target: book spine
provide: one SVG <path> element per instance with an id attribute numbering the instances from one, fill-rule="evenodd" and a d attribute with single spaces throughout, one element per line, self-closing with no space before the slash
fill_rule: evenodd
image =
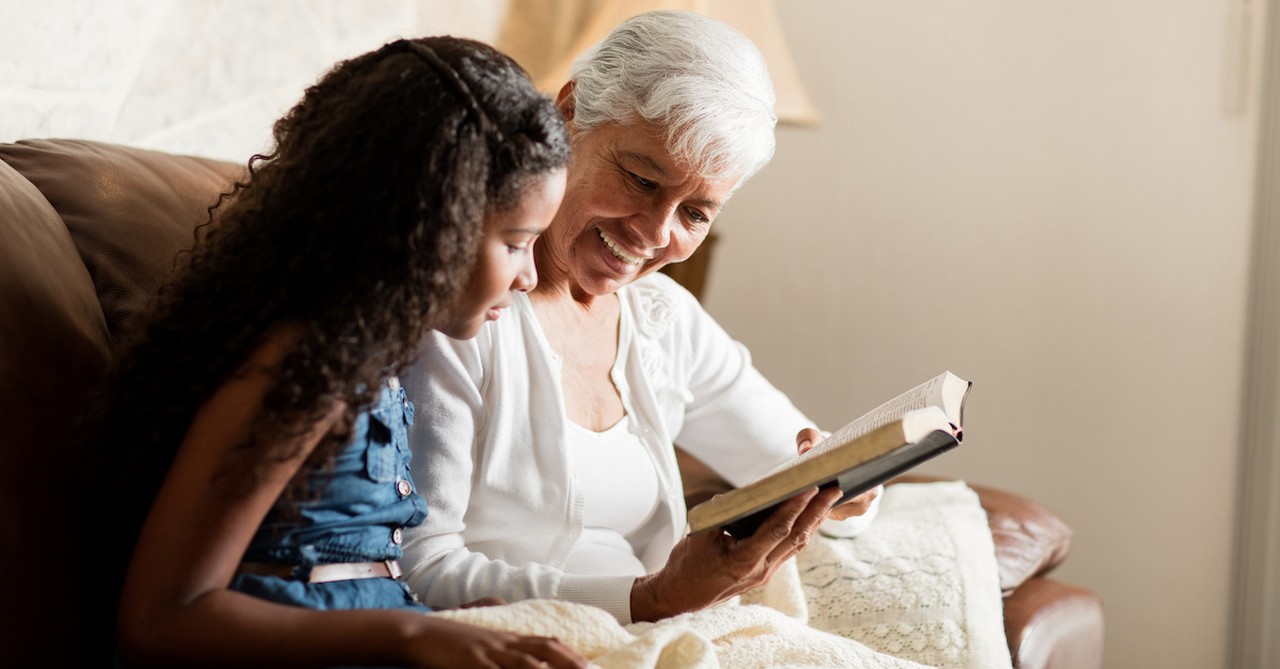
<path id="1" fill-rule="evenodd" d="M 844 492 L 839 503 L 843 503 L 884 483 L 925 461 L 957 446 L 958 442 L 953 435 L 941 430 L 935 430 L 916 442 L 903 445 L 897 449 L 871 460 L 839 476 L 818 485 L 822 488 L 838 485 Z M 731 521 L 722 527 L 723 531 L 737 538 L 744 538 L 753 534 L 770 516 L 776 510 L 778 503 Z"/>
<path id="2" fill-rule="evenodd" d="M 957 446 L 959 442 L 953 435 L 937 429 L 915 443 L 907 444 L 892 452 L 868 462 L 866 466 L 846 473 L 837 480 L 844 493 L 839 503 L 845 502 L 908 471 L 921 463 Z"/>

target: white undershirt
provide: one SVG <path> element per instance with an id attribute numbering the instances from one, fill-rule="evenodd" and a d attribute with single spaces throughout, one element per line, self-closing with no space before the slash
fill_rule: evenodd
<path id="1" fill-rule="evenodd" d="M 576 485 L 581 491 L 584 504 L 584 530 L 567 555 L 564 570 L 569 573 L 587 575 L 642 575 L 647 572 L 625 536 L 643 527 L 658 506 L 659 484 L 656 470 L 640 439 L 630 433 L 625 418 L 604 432 L 595 432 L 568 421 L 567 441 Z"/>

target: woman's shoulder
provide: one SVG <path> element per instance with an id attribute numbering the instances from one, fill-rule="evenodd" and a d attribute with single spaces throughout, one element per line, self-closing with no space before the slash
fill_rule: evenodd
<path id="1" fill-rule="evenodd" d="M 665 300 L 685 306 L 691 306 L 700 307 L 698 300 L 682 285 L 665 273 L 659 272 L 653 272 L 637 280 L 625 288 L 633 295 L 648 300 Z"/>
<path id="2" fill-rule="evenodd" d="M 674 327 L 689 327 L 706 315 L 700 304 L 690 292 L 670 277 L 660 272 L 655 272 L 634 282 L 624 289 L 639 332 L 649 337 L 658 337 L 668 332 Z"/>

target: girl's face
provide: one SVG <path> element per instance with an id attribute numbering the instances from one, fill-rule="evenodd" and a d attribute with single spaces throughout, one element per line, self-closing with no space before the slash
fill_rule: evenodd
<path id="1" fill-rule="evenodd" d="M 500 311 L 511 304 L 513 291 L 530 291 L 536 286 L 537 276 L 534 264 L 533 245 L 555 215 L 565 192 L 566 170 L 560 169 L 538 178 L 527 187 L 516 206 L 509 210 L 488 215 L 476 262 L 470 279 L 451 312 L 448 321 L 436 329 L 455 339 L 468 339 L 477 335 L 485 321 L 499 319 Z"/>

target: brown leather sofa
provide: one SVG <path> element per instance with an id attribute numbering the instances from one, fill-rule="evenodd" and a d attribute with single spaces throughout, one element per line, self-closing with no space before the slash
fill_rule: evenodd
<path id="1" fill-rule="evenodd" d="M 104 525 L 102 500 L 93 499 L 92 445 L 77 437 L 77 422 L 98 386 L 115 345 L 128 330 L 141 307 L 170 270 L 176 253 L 190 244 L 193 227 L 205 221 L 208 206 L 243 168 L 232 164 L 88 141 L 42 140 L 0 145 L 0 418 L 0 607 L 0 667 L 106 666 L 112 644 L 111 601 L 97 585 L 94 528 Z M 1100 599 L 1089 590 L 1044 578 L 1067 554 L 1072 533 L 1059 517 L 1032 500 L 991 488 L 975 486 L 989 514 L 1004 591 L 1006 630 L 1016 668 L 1095 668 L 1101 666 L 1102 612 Z M 714 487 L 714 476 L 689 462 L 686 478 L 690 489 Z"/>

